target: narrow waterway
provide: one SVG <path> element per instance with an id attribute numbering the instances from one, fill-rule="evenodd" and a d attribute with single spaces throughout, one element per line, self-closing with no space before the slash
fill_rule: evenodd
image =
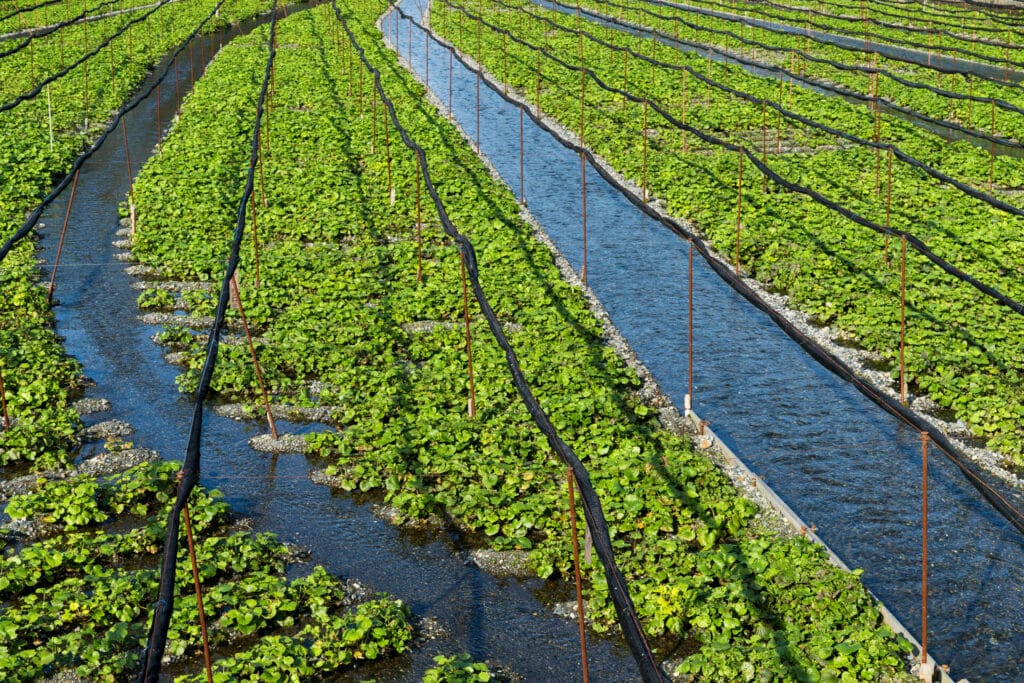
<path id="1" fill-rule="evenodd" d="M 920 436 L 815 362 L 765 315 L 741 297 L 699 260 L 695 264 L 694 408 L 738 454 L 786 500 L 850 566 L 864 568 L 863 581 L 920 640 L 921 604 L 920 578 L 921 464 Z M 930 460 L 930 551 L 929 652 L 951 667 L 951 675 L 979 681 L 1018 681 L 1024 651 L 1024 539 L 988 505 L 952 464 L 937 454 Z M 642 213 L 592 169 L 588 173 L 588 280 L 617 326 L 679 407 L 687 390 L 687 243 Z M 580 158 L 525 119 L 525 192 L 530 209 L 578 271 L 582 261 Z M 448 52 L 394 13 L 383 23 L 390 39 L 423 80 L 429 53 L 430 87 L 440 100 L 447 103 L 451 86 L 454 116 L 470 137 L 476 137 L 477 77 L 456 61 L 450 72 Z M 518 193 L 520 148 L 518 111 L 481 83 L 480 88 L 481 151 Z M 418 19 L 423 1 L 405 0 L 402 9 Z"/>
<path id="2" fill-rule="evenodd" d="M 217 417 L 208 410 L 204 421 L 202 485 L 220 488 L 235 511 L 252 519 L 255 530 L 275 531 L 282 540 L 310 550 L 310 562 L 406 601 L 416 616 L 435 619 L 444 633 L 405 656 L 336 676 L 337 681 L 370 676 L 389 681 L 419 681 L 435 655 L 465 652 L 533 681 L 581 681 L 577 623 L 555 616 L 546 603 L 569 598 L 567 584 L 496 578 L 468 563 L 467 549 L 457 534 L 438 531 L 412 532 L 395 528 L 373 514 L 372 501 L 333 494 L 307 477 L 314 464 L 301 455 L 271 456 L 253 451 L 246 442 L 265 427 Z M 57 280 L 57 328 L 70 354 L 78 358 L 95 384 L 86 395 L 110 399 L 113 411 L 86 418 L 90 423 L 113 418 L 129 421 L 138 431 L 129 439 L 139 446 L 157 449 L 165 458 L 183 459 L 192 410 L 190 398 L 178 393 L 173 381 L 178 371 L 162 359 L 163 350 L 150 340 L 160 328 L 139 322 L 133 278 L 125 273 L 126 263 L 116 260 L 117 207 L 129 191 L 123 138 L 116 134 L 82 167 Z M 162 128 L 190 87 L 194 68 L 188 57 L 212 56 L 216 46 L 262 22 L 250 22 L 239 30 L 203 39 L 184 53 L 169 78 L 160 88 Z M 624 643 L 592 637 L 589 645 L 590 669 L 596 681 L 636 681 L 635 665 Z M 155 94 L 127 117 L 130 158 L 137 172 L 157 143 L 157 107 Z M 52 263 L 67 202 L 67 192 L 44 214 L 41 245 L 46 261 Z M 301 433 L 314 427 L 277 422 L 282 431 Z M 193 76 L 199 77 L 204 64 L 196 62 Z M 302 564 L 293 571 L 308 571 Z"/>

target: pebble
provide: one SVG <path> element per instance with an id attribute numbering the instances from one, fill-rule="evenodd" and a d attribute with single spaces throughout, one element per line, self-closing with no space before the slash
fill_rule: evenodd
<path id="1" fill-rule="evenodd" d="M 101 398 L 84 398 L 72 403 L 71 407 L 80 415 L 90 415 L 111 410 L 112 406 L 109 400 Z"/>
<path id="2" fill-rule="evenodd" d="M 528 578 L 534 575 L 528 566 L 530 554 L 526 551 L 497 551 L 489 549 L 476 549 L 469 552 L 469 559 L 472 564 L 496 576 L 506 576 Z"/>
<path id="3" fill-rule="evenodd" d="M 107 439 L 113 437 L 125 437 L 130 435 L 135 432 L 135 428 L 128 423 L 120 420 L 108 420 L 82 429 L 78 434 L 79 441 L 83 442 L 97 441 Z"/>
<path id="4" fill-rule="evenodd" d="M 268 434 L 262 434 L 249 439 L 249 446 L 257 451 L 278 454 L 300 454 L 305 453 L 308 447 L 306 440 L 303 436 L 295 434 L 281 434 L 278 439 L 274 439 L 272 435 Z"/>

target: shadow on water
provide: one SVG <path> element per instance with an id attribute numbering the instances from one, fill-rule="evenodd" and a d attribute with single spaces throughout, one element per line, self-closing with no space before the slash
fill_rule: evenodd
<path id="1" fill-rule="evenodd" d="M 694 272 L 695 330 L 694 409 L 713 424 L 717 433 L 792 506 L 850 566 L 864 568 L 863 582 L 920 638 L 920 437 L 814 361 L 762 313 L 747 302 L 698 260 Z M 936 454 L 930 461 L 930 553 L 929 650 L 939 661 L 949 663 L 954 676 L 987 681 L 1017 681 L 1024 643 L 1024 539 L 982 499 L 951 463 Z M 687 244 L 647 217 L 592 170 L 588 174 L 588 280 L 615 323 L 678 406 L 687 390 Z M 577 270 L 582 262 L 579 158 L 525 119 L 525 193 L 531 210 Z M 516 109 L 485 86 L 480 88 L 481 148 L 510 186 L 519 190 L 519 117 Z M 476 76 L 457 63 L 449 74 L 447 50 L 430 42 L 430 88 L 446 103 L 451 76 L 455 117 L 471 137 L 476 133 Z M 423 79 L 426 40 L 395 15 L 388 37 Z M 418 3 L 405 1 L 402 9 L 418 18 Z"/>
<path id="2" fill-rule="evenodd" d="M 202 484 L 221 489 L 235 511 L 253 519 L 255 529 L 275 531 L 282 540 L 310 550 L 312 562 L 406 601 L 418 617 L 435 617 L 445 634 L 418 647 L 412 654 L 352 673 L 337 674 L 337 681 L 370 675 L 389 681 L 418 681 L 435 654 L 464 652 L 507 668 L 532 681 L 569 681 L 581 679 L 576 623 L 554 615 L 544 603 L 561 588 L 541 581 L 496 578 L 468 564 L 467 549 L 458 534 L 440 531 L 411 532 L 395 528 L 374 515 L 370 502 L 334 493 L 307 478 L 315 463 L 302 456 L 270 456 L 250 450 L 248 439 L 264 430 L 261 424 L 236 422 L 207 413 L 204 422 Z M 136 445 L 156 449 L 166 458 L 183 458 L 192 409 L 191 400 L 175 390 L 176 369 L 164 361 L 161 349 L 150 340 L 160 328 L 140 323 L 131 281 L 111 244 L 117 237 L 117 208 L 128 192 L 123 140 L 116 134 L 82 168 L 57 281 L 57 330 L 64 337 L 68 352 L 78 358 L 94 383 L 86 395 L 110 399 L 114 410 L 86 419 L 90 422 L 115 418 L 130 422 L 138 431 L 130 438 Z M 254 21 L 232 31 L 199 39 L 204 43 L 182 53 L 177 70 L 182 82 L 175 88 L 174 69 L 160 90 L 163 128 L 190 85 L 192 69 L 189 56 L 211 55 L 217 46 L 263 22 Z M 636 681 L 635 665 L 625 646 L 607 639 L 590 640 L 590 669 L 598 681 Z M 133 168 L 138 170 L 157 144 L 155 94 L 127 117 L 129 148 Z M 41 245 L 44 258 L 52 262 L 67 201 L 67 192 L 44 214 Z M 302 433 L 317 427 L 278 422 L 283 431 Z"/>

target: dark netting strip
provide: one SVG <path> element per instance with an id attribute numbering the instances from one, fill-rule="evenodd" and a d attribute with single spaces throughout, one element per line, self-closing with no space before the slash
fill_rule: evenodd
<path id="1" fill-rule="evenodd" d="M 870 53 L 870 44 L 888 45 L 931 52 L 935 50 L 934 46 L 907 40 L 900 40 L 887 36 L 883 36 L 867 31 L 850 30 L 841 32 L 835 27 L 807 20 L 800 26 L 793 26 L 791 18 L 762 10 L 758 14 L 769 19 L 761 19 L 735 14 L 728 4 L 704 0 L 708 4 L 724 8 L 720 11 L 690 6 L 659 0 L 641 0 L 652 4 L 667 5 L 686 12 L 700 14 L 751 25 L 751 21 L 761 22 L 755 25 L 763 29 L 762 22 L 778 22 L 797 30 L 807 27 L 812 27 L 820 32 L 842 37 L 864 40 L 866 44 L 859 49 Z M 973 58 L 988 66 L 1001 66 L 1005 64 L 1024 67 L 1024 63 L 1008 59 L 1002 59 L 964 48 L 952 46 L 942 46 L 943 53 L 954 53 Z M 806 36 L 807 32 L 802 32 L 795 35 Z"/>
<path id="2" fill-rule="evenodd" d="M 663 681 L 662 676 L 647 642 L 624 578 L 615 561 L 608 528 L 599 498 L 593 487 L 586 469 L 573 451 L 561 438 L 534 396 L 513 349 L 505 336 L 503 329 L 480 284 L 477 259 L 472 243 L 459 232 L 448 216 L 431 178 L 425 152 L 409 135 L 399 122 L 394 106 L 382 88 L 380 71 L 370 63 L 339 9 L 336 0 L 332 0 L 337 18 L 341 21 L 350 41 L 358 53 L 363 64 L 373 73 L 375 87 L 405 145 L 414 153 L 424 179 L 424 183 L 437 211 L 444 230 L 457 244 L 465 260 L 466 269 L 476 299 L 495 339 L 504 352 L 514 383 L 526 408 L 556 454 L 572 471 L 580 490 L 586 512 L 586 522 L 591 533 L 596 552 L 603 566 L 610 596 L 615 607 L 624 637 L 632 652 L 644 681 Z"/>
<path id="3" fill-rule="evenodd" d="M 259 135 L 266 97 L 276 53 L 277 6 L 275 1 L 270 27 L 269 53 L 263 81 L 258 98 L 245 186 L 239 203 L 228 262 L 221 283 L 214 320 L 210 327 L 204 363 L 194 397 L 194 406 L 185 459 L 181 469 L 176 499 L 168 516 L 167 531 L 163 552 L 158 599 L 154 608 L 151 631 L 144 658 L 144 667 L 139 679 L 143 683 L 158 683 L 168 630 L 173 612 L 180 518 L 190 494 L 198 482 L 200 470 L 203 413 L 217 359 L 220 333 L 223 327 L 230 296 L 230 283 L 240 261 L 240 248 L 246 224 L 246 209 L 254 188 L 254 179 L 259 150 Z"/>
<path id="4" fill-rule="evenodd" d="M 595 43 L 618 52 L 626 52 L 638 59 L 663 69 L 674 71 L 686 71 L 700 81 L 730 95 L 758 105 L 764 105 L 780 113 L 786 118 L 830 135 L 842 138 L 861 146 L 882 150 L 891 150 L 896 158 L 942 183 L 948 184 L 965 194 L 1009 214 L 1024 217 L 1024 210 L 954 178 L 906 153 L 894 144 L 877 142 L 860 137 L 818 122 L 810 118 L 791 111 L 771 99 L 761 98 L 712 79 L 694 68 L 661 61 L 638 52 L 630 48 L 614 45 L 584 30 L 579 30 L 561 25 L 547 17 L 526 13 L 565 33 L 584 36 Z M 506 7 L 514 7 L 502 0 L 491 0 L 496 4 Z M 545 1 L 561 5 L 553 0 Z"/>
<path id="5" fill-rule="evenodd" d="M 785 332 L 814 358 L 833 373 L 852 384 L 863 394 L 891 414 L 917 429 L 926 432 L 943 453 L 991 505 L 1019 531 L 1024 535 L 1024 515 L 991 486 L 970 461 L 938 428 L 900 403 L 864 381 L 845 363 L 825 350 L 766 302 L 741 278 L 736 276 L 731 266 L 714 257 L 707 245 L 683 223 L 663 215 L 624 185 L 588 148 L 582 147 L 564 137 L 562 133 L 550 126 L 525 103 L 508 94 L 481 69 L 472 65 L 449 43 L 396 7 L 400 14 L 445 49 L 452 49 L 460 63 L 472 72 L 481 74 L 482 79 L 495 94 L 519 109 L 539 127 L 568 149 L 586 156 L 593 168 L 637 208 L 678 235 L 691 241 L 698 252 L 708 265 L 737 292 L 770 317 Z"/>
<path id="6" fill-rule="evenodd" d="M 599 21 L 613 24 L 660 38 L 663 43 L 674 43 L 705 52 L 709 50 L 728 60 L 761 70 L 777 73 L 798 82 L 848 98 L 872 104 L 876 103 L 932 125 L 956 131 L 967 136 L 989 141 L 1007 147 L 1024 148 L 1024 144 L 963 126 L 943 119 L 938 119 L 879 97 L 872 97 L 841 86 L 792 72 L 781 66 L 753 60 L 712 45 L 674 37 L 652 28 L 633 24 L 587 9 L 581 11 Z M 992 104 L 1007 111 L 1024 114 L 1024 110 L 1002 99 L 956 93 L 903 78 L 885 69 L 845 64 L 816 56 L 797 48 L 770 45 L 723 29 L 713 29 L 694 24 L 674 15 L 664 15 L 648 10 L 640 10 L 653 17 L 682 24 L 694 30 L 725 36 L 750 46 L 767 50 L 792 54 L 810 62 L 826 65 L 838 70 L 869 75 L 877 73 L 907 87 L 927 90 L 943 97 Z M 1024 89 L 1021 85 L 978 74 L 971 76 L 1010 88 Z M 929 68 L 943 73 L 963 75 L 963 71 L 936 65 Z M 610 0 L 594 0 L 599 3 L 619 8 L 625 7 Z M 856 48 L 833 45 L 839 49 L 857 52 Z M 543 0 L 554 5 L 562 5 L 552 0 Z M 899 60 L 915 64 L 912 60 Z"/>
<path id="7" fill-rule="evenodd" d="M 29 37 L 19 43 L 15 46 L 0 53 L 0 58 L 4 58 L 15 54 L 23 50 L 29 46 L 34 39 L 44 37 L 53 33 L 60 29 L 79 22 L 105 6 L 115 4 L 119 0 L 106 0 L 98 5 L 84 10 L 78 15 L 73 18 L 62 21 L 37 31 L 29 29 Z"/>
<path id="8" fill-rule="evenodd" d="M 958 40 L 968 39 L 963 33 L 954 33 L 948 30 L 936 30 L 933 26 L 947 26 L 958 31 L 973 31 L 983 33 L 998 33 L 1001 29 L 980 25 L 961 25 L 941 20 L 930 21 L 928 27 L 905 24 L 895 24 L 877 19 L 876 16 L 887 16 L 905 20 L 912 20 L 916 19 L 880 10 L 874 6 L 865 17 L 846 14 L 835 14 L 809 7 L 796 7 L 773 2 L 761 1 L 753 3 L 745 1 L 741 3 L 747 7 L 756 6 L 765 6 L 780 10 L 818 16 L 839 21 L 859 24 L 870 23 L 881 27 L 904 31 L 937 35 L 945 35 Z M 980 44 L 1015 47 L 1015 45 L 999 41 L 978 38 L 974 41 Z M 859 8 L 844 6 L 849 9 L 860 12 Z M 738 6 L 734 9 L 742 11 Z M 841 8 L 845 7 L 837 4 Z"/>
<path id="9" fill-rule="evenodd" d="M 67 0 L 47 0 L 31 7 L 21 8 L 16 8 L 14 11 L 0 17 L 0 22 L 4 21 L 22 14 L 26 14 L 45 7 L 56 4 L 62 4 Z"/>
<path id="10" fill-rule="evenodd" d="M 936 36 L 946 36 L 955 40 L 969 40 L 964 35 L 930 27 L 920 27 L 904 24 L 890 24 L 867 14 L 863 17 L 840 14 L 832 14 L 807 7 L 793 7 L 773 2 L 765 2 L 751 3 L 742 3 L 750 8 L 753 4 L 759 7 L 769 7 L 783 11 L 799 12 L 803 14 L 814 14 L 823 18 L 832 18 L 844 22 L 861 25 L 869 24 L 886 29 L 895 29 L 901 32 L 914 33 Z M 881 42 L 898 45 L 900 41 L 887 36 L 882 36 L 861 31 L 846 30 L 829 24 L 816 24 L 812 22 L 805 22 L 804 26 L 811 26 L 839 36 L 862 36 L 868 38 L 879 38 Z M 995 47 L 1019 47 L 1015 44 L 1002 41 L 976 37 L 973 41 L 979 45 L 989 45 Z M 770 13 L 756 9 L 747 10 L 788 23 L 795 22 L 793 17 Z M 959 29 L 957 25 L 944 22 L 935 22 L 938 24 Z M 707 2 L 710 4 L 725 8 L 729 6 L 720 2 Z M 957 49 L 950 46 L 935 46 L 944 49 Z M 999 58 L 989 55 L 985 55 L 987 59 L 995 59 Z M 739 7 L 729 10 L 735 14 Z M 989 29 L 985 33 L 993 33 L 995 29 Z"/>
<path id="11" fill-rule="evenodd" d="M 115 113 L 102 134 L 91 144 L 87 150 L 77 157 L 65 176 L 28 216 L 20 228 L 0 246 L 0 264 L 17 243 L 33 232 L 44 210 L 70 185 L 75 174 L 82 166 L 102 145 L 119 124 L 122 118 L 128 113 L 133 110 L 155 90 L 167 78 L 172 62 L 200 32 L 207 23 L 214 17 L 226 0 L 220 0 L 211 12 L 200 22 L 198 26 L 171 54 L 160 76 L 146 89 L 140 92 Z"/>
<path id="12" fill-rule="evenodd" d="M 127 31 L 129 27 L 145 20 L 164 6 L 174 0 L 160 0 L 155 7 L 145 14 L 129 21 L 125 25 L 103 41 L 93 49 L 68 66 L 46 78 L 31 90 L 18 96 L 14 99 L 0 106 L 0 113 L 13 109 L 23 102 L 34 98 L 41 93 L 45 86 L 68 74 L 75 68 L 97 54 L 112 41 Z"/>
<path id="13" fill-rule="evenodd" d="M 663 43 L 674 42 L 703 52 L 709 49 L 725 58 L 753 68 L 774 72 L 812 86 L 827 90 L 843 97 L 850 97 L 870 103 L 878 102 L 919 119 L 973 136 L 1010 146 L 1024 146 L 1003 138 L 990 136 L 982 131 L 964 128 L 951 122 L 926 116 L 912 109 L 900 106 L 878 97 L 873 98 L 849 89 L 792 72 L 780 66 L 747 58 L 706 43 L 700 43 L 672 36 L 653 28 L 637 25 L 583 8 L 583 12 L 599 20 L 659 37 Z M 941 97 L 995 105 L 1003 110 L 1024 115 L 1024 109 L 1002 99 L 951 91 L 908 79 L 883 68 L 846 64 L 813 55 L 798 48 L 770 45 L 726 30 L 703 27 L 670 15 L 664 15 L 648 10 L 640 10 L 656 18 L 680 23 L 692 29 L 725 36 L 752 47 L 799 56 L 809 62 L 825 65 L 841 71 L 869 75 L 876 73 L 906 87 L 926 90 Z M 960 71 L 935 65 L 932 69 L 943 73 L 963 75 Z M 608 0 L 594 0 L 620 9 L 626 6 Z M 576 11 L 574 7 L 552 0 L 544 0 L 545 4 L 559 5 Z M 997 79 L 985 78 L 991 82 L 1010 87 L 1020 87 L 1016 84 L 1008 84 Z"/>
<path id="14" fill-rule="evenodd" d="M 734 152 L 741 153 L 766 177 L 787 190 L 808 196 L 817 203 L 847 218 L 857 224 L 879 233 L 906 238 L 908 243 L 920 254 L 949 274 L 973 287 L 995 301 L 1009 308 L 1016 313 L 1024 315 L 1024 305 L 950 263 L 933 252 L 922 240 L 911 233 L 896 228 L 884 226 L 868 219 L 812 189 L 782 177 L 761 160 L 758 155 L 745 147 L 722 139 L 682 122 L 655 102 L 607 84 L 590 69 L 571 64 L 554 55 L 545 48 L 536 46 L 493 24 L 449 0 L 443 0 L 446 4 L 462 12 L 472 19 L 480 22 L 498 33 L 507 35 L 512 41 L 541 54 L 566 69 L 578 73 L 583 72 L 599 87 L 607 92 L 619 95 L 637 104 L 647 104 L 670 124 L 678 129 L 690 132 L 709 144 Z"/>
<path id="15" fill-rule="evenodd" d="M 905 57 L 895 53 L 885 54 L 884 59 L 925 67 L 932 71 L 936 71 L 947 74 L 965 75 L 969 73 L 975 78 L 991 82 L 1004 87 L 1016 89 L 1024 89 L 1021 84 L 1004 80 L 980 73 L 975 73 L 966 67 L 957 68 L 936 64 L 926 64 L 910 55 Z M 695 30 L 727 35 L 748 44 L 761 45 L 770 50 L 792 52 L 804 56 L 804 52 L 790 48 L 760 44 L 755 41 L 749 41 L 741 36 L 730 31 L 705 27 L 687 21 L 678 15 L 663 15 L 642 7 L 632 8 L 627 9 L 636 9 L 657 18 L 682 24 Z M 805 37 L 814 42 L 844 51 L 862 54 L 866 52 L 863 48 L 824 41 L 814 35 L 806 36 L 802 33 L 792 33 L 770 26 L 758 26 L 763 30 L 787 37 Z M 664 7 L 675 10 L 680 10 L 679 6 L 660 0 L 643 0 L 644 4 Z M 600 4 L 606 4 L 618 7 L 623 6 L 609 0 L 593 0 Z M 984 65 L 994 69 L 1000 65 Z M 735 19 L 735 23 L 746 23 Z"/>
<path id="16" fill-rule="evenodd" d="M 1000 5 L 989 3 L 959 0 L 933 0 L 933 5 L 937 12 L 919 0 L 873 0 L 873 4 L 907 11 L 906 7 L 915 12 L 925 16 L 940 17 L 949 17 L 959 13 L 964 16 L 963 11 L 969 7 L 980 13 L 989 21 L 1017 27 L 1024 26 L 1024 23 L 1012 20 L 1012 15 L 1008 14 L 1006 10 L 1013 9 L 1005 5 Z M 948 6 L 954 13 L 942 12 L 943 6 Z"/>

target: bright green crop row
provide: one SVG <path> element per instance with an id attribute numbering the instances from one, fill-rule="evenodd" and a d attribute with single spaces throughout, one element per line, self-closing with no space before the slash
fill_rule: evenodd
<path id="1" fill-rule="evenodd" d="M 993 129 L 989 103 L 949 99 L 924 89 L 908 87 L 881 73 L 874 91 L 868 71 L 853 72 L 806 60 L 783 50 L 794 49 L 842 64 L 865 69 L 876 65 L 907 80 L 962 94 L 999 98 L 1019 107 L 1024 106 L 1024 91 L 1014 84 L 1006 85 L 972 77 L 946 75 L 927 67 L 874 55 L 870 52 L 844 49 L 803 36 L 741 24 L 740 20 L 697 15 L 663 6 L 653 6 L 638 0 L 584 0 L 583 5 L 601 13 L 642 26 L 659 29 L 662 33 L 699 43 L 715 45 L 747 59 L 778 66 L 826 84 L 839 85 L 862 95 L 870 95 L 873 91 L 882 99 L 911 109 L 939 120 L 949 120 L 969 129 L 1002 137 L 1020 141 L 1024 133 L 1019 114 L 996 108 Z M 741 43 L 735 39 L 710 30 L 727 31 L 769 47 L 754 47 Z M 681 22 L 654 16 L 679 18 Z M 797 82 L 792 89 L 801 89 Z M 988 154 L 984 148 L 977 153 Z"/>
<path id="2" fill-rule="evenodd" d="M 471 304 L 476 417 L 467 416 L 468 390 L 459 257 L 423 194 L 423 280 L 417 281 L 416 165 L 370 94 L 370 82 L 326 5 L 280 22 L 276 86 L 263 139 L 268 146 L 256 192 L 261 276 L 257 287 L 252 232 L 247 233 L 242 253 L 241 298 L 258 342 L 259 359 L 275 402 L 332 406 L 339 431 L 309 436 L 316 453 L 335 461 L 328 470 L 344 489 L 378 492 L 407 518 L 444 517 L 495 549 L 529 549 L 533 568 L 543 577 L 568 573 L 571 558 L 564 467 L 558 464 L 512 388 L 504 357 Z M 653 410 L 637 399 L 638 379 L 601 340 L 601 329 L 579 292 L 563 283 L 548 251 L 533 238 L 509 190 L 497 184 L 458 133 L 425 101 L 423 88 L 399 67 L 371 24 L 383 3 L 360 3 L 342 10 L 371 62 L 380 69 L 403 126 L 426 150 L 431 176 L 451 218 L 477 247 L 482 284 L 507 331 L 533 389 L 561 435 L 585 461 L 604 505 L 617 555 L 648 633 L 690 639 L 698 649 L 682 665 L 701 680 L 739 680 L 747 670 L 769 671 L 784 680 L 900 679 L 906 647 L 885 625 L 857 577 L 829 565 L 822 551 L 801 538 L 780 538 L 756 527 L 754 505 L 741 498 L 716 467 L 659 425 Z M 247 128 L 262 73 L 259 42 L 251 39 L 223 52 L 198 84 L 162 153 L 145 166 L 136 190 L 139 226 L 133 253 L 168 277 L 213 281 L 222 272 L 251 132 Z M 256 402 L 258 391 L 246 348 L 224 344 L 213 383 L 222 396 Z M 590 613 L 601 630 L 615 621 L 602 572 L 595 562 L 585 567 Z M 172 327 L 163 338 L 187 352 L 183 388 L 193 387 L 203 351 L 193 331 Z M 172 306 L 209 314 L 213 293 L 183 295 Z"/>
<path id="3" fill-rule="evenodd" d="M 157 60 L 195 29 L 216 3 L 212 0 L 182 0 L 158 10 L 148 20 L 133 27 L 130 46 L 127 32 L 89 61 L 58 80 L 36 98 L 0 114 L 0 241 L 5 240 L 19 227 L 27 214 L 49 191 L 55 178 L 66 174 L 74 157 L 95 137 L 111 112 L 123 103 Z M 80 422 L 69 406 L 69 391 L 73 393 L 80 366 L 64 355 L 54 331 L 45 291 L 38 286 L 34 244 L 25 239 L 0 265 L 0 364 L 13 428 L 9 432 L 0 428 L 0 466 L 30 462 L 35 469 L 48 469 L 68 464 L 72 457 L 70 438 Z M 55 34 L 42 39 L 31 54 L 27 49 L 0 61 L 0 99 L 8 101 L 47 74 L 59 71 L 63 59 Z M 253 16 L 267 6 L 266 0 L 229 0 L 209 28 Z M 89 24 L 90 46 L 99 45 L 99 35 L 110 35 L 127 20 L 128 15 Z M 69 64 L 87 52 L 68 39 L 63 63 Z M 116 85 L 113 89 L 109 75 L 113 64 Z M 86 92 L 85 65 L 91 72 Z M 67 31 L 86 30 L 81 26 Z"/>
<path id="4" fill-rule="evenodd" d="M 930 44 L 935 52 L 940 53 L 951 48 L 957 48 L 981 55 L 970 59 L 1001 64 L 1007 56 L 1016 61 L 1019 45 L 1014 45 L 1020 37 L 1007 30 L 998 35 L 986 34 L 978 37 L 990 41 L 1006 42 L 1010 44 L 1008 52 L 998 45 L 985 45 L 972 38 L 970 31 L 950 30 L 951 35 L 937 33 L 911 32 L 901 27 L 887 26 L 863 21 L 860 12 L 843 16 L 825 16 L 810 13 L 798 8 L 786 9 L 788 3 L 729 3 L 718 0 L 697 0 L 689 5 L 712 11 L 737 14 L 750 19 L 778 22 L 782 24 L 866 40 L 914 49 L 927 51 Z M 929 26 L 927 22 L 918 22 L 915 27 L 931 31 L 941 27 Z M 865 16 L 870 20 L 874 14 L 866 7 Z M 926 46 L 919 49 L 915 45 Z"/>
<path id="5" fill-rule="evenodd" d="M 793 305 L 838 328 L 862 346 L 882 355 L 896 374 L 899 348 L 899 244 L 889 244 L 889 264 L 883 263 L 883 238 L 800 195 L 782 191 L 770 183 L 763 194 L 760 175 L 747 164 L 743 196 L 741 259 L 745 269 L 772 288 L 790 295 Z M 912 252 L 908 257 L 907 372 L 912 391 L 930 396 L 1013 460 L 1021 462 L 1024 434 L 1024 320 L 989 301 Z M 955 191 L 914 181 L 912 173 L 894 167 L 892 224 L 920 236 L 939 253 L 974 275 L 1020 298 L 1024 273 L 1020 221 L 967 202 Z M 680 131 L 655 115 L 648 118 L 648 183 L 653 196 L 665 198 L 672 213 L 693 220 L 718 250 L 732 256 L 736 240 L 738 156 L 695 144 L 681 154 Z M 768 164 L 786 178 L 812 187 L 882 223 L 884 216 L 885 175 L 880 197 L 874 196 L 874 153 L 863 149 L 823 150 L 794 154 L 768 152 Z M 619 98 L 589 84 L 586 138 L 597 152 L 638 183 L 642 172 L 641 104 L 623 105 Z M 544 59 L 541 109 L 575 129 L 579 119 L 579 75 Z M 749 120 L 735 114 L 740 105 L 718 97 L 707 107 L 698 88 L 688 122 L 721 137 L 750 131 Z M 631 92 L 658 101 L 678 101 L 679 76 L 644 69 L 628 83 Z M 536 54 L 508 40 L 509 85 L 535 98 Z M 504 40 L 495 31 L 483 30 L 483 62 L 494 74 L 505 74 Z M 539 45 L 544 27 L 527 24 L 484 3 L 489 22 L 501 21 Z M 550 49 L 572 64 L 578 59 L 578 40 L 548 35 Z M 476 56 L 476 31 L 467 31 L 461 41 L 454 14 L 447 34 L 459 45 Z M 587 58 L 590 66 L 613 80 L 617 71 L 598 53 Z M 434 25 L 444 32 L 443 7 L 437 5 Z"/>
<path id="6" fill-rule="evenodd" d="M 35 520 L 48 530 L 43 540 L 5 546 L 0 562 L 0 676 L 6 681 L 32 681 L 68 670 L 89 681 L 123 681 L 138 675 L 159 585 L 159 553 L 165 539 L 167 515 L 174 497 L 179 462 L 145 463 L 106 480 L 82 475 L 65 480 L 43 481 L 35 492 L 12 497 L 5 510 L 14 520 Z M 217 490 L 196 489 L 189 503 L 210 642 L 215 657 L 227 649 L 232 655 L 216 661 L 217 680 L 236 680 L 250 675 L 282 676 L 329 672 L 362 659 L 369 660 L 404 650 L 409 640 L 408 611 L 402 604 L 383 596 L 347 612 L 353 601 L 344 584 L 318 566 L 307 577 L 287 580 L 288 550 L 271 534 L 231 533 L 229 510 Z M 183 531 L 179 546 L 175 604 L 166 651 L 180 671 L 195 671 L 202 644 L 192 572 Z M 281 659 L 280 646 L 286 644 L 290 660 Z M 175 680 L 199 680 L 189 674 Z"/>

